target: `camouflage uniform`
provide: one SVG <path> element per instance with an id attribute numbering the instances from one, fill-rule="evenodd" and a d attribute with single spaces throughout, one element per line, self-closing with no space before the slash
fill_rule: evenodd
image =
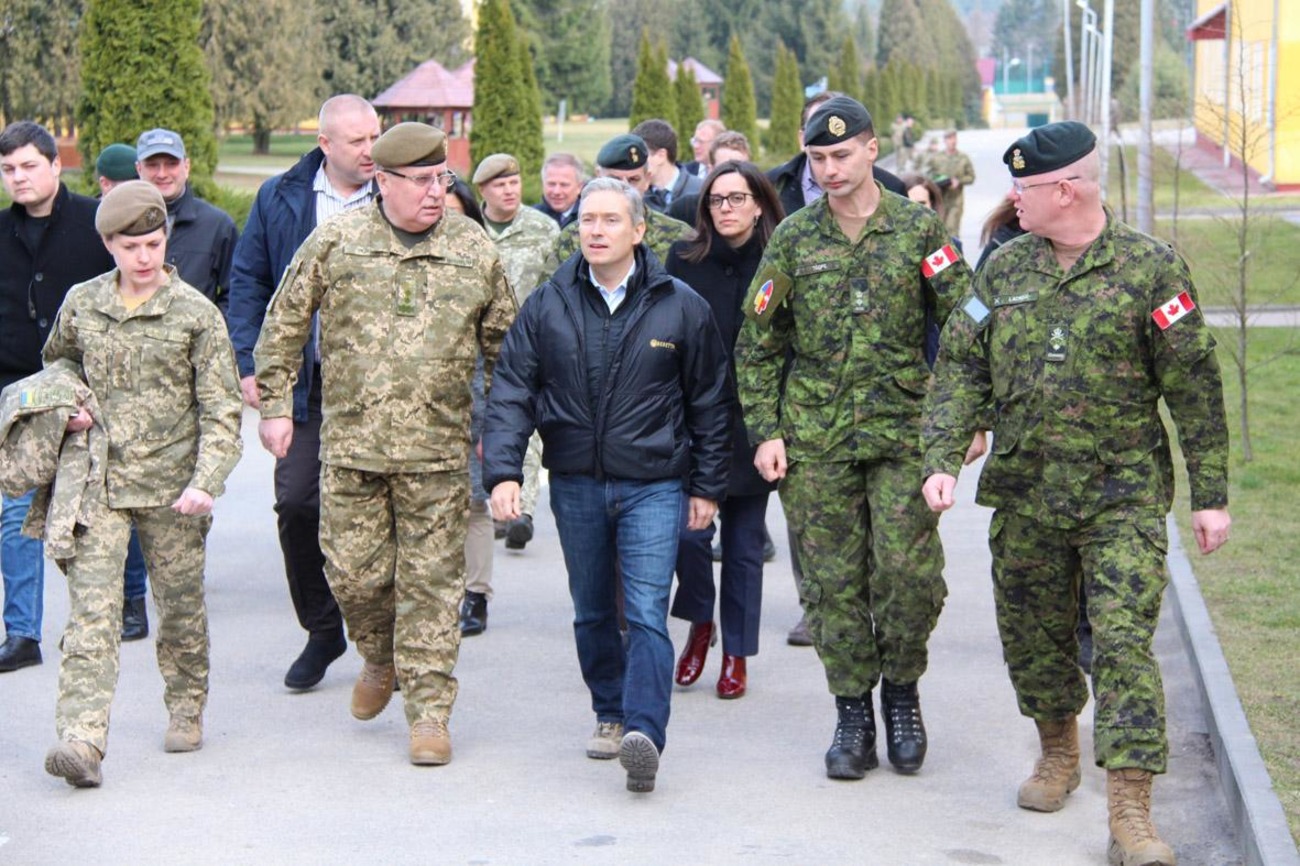
<path id="1" fill-rule="evenodd" d="M 504 230 L 497 232 L 489 222 L 486 227 L 487 234 L 495 243 L 508 279 L 514 291 L 518 304 L 522 305 L 530 293 L 549 278 L 559 264 L 555 258 L 560 232 L 555 222 L 532 208 L 521 207 L 512 221 Z M 530 439 L 524 463 L 524 482 L 521 489 L 521 513 L 534 515 L 539 491 L 539 477 L 541 466 L 541 440 L 536 431 Z"/>
<path id="2" fill-rule="evenodd" d="M 645 246 L 652 250 L 661 263 L 667 261 L 668 250 L 675 241 L 685 238 L 693 229 L 687 224 L 647 207 L 645 215 L 646 229 L 643 242 Z M 561 232 L 557 247 L 557 259 L 561 264 L 579 250 L 579 224 L 576 220 Z"/>
<path id="3" fill-rule="evenodd" d="M 965 187 L 975 182 L 976 176 L 972 162 L 966 154 L 961 152 L 949 153 L 945 150 L 924 156 L 923 171 L 930 179 L 941 176 L 958 179 L 962 184 L 956 191 L 946 182 L 940 184 L 945 215 L 944 221 L 951 236 L 960 236 L 962 218 L 964 207 L 964 193 Z"/>
<path id="4" fill-rule="evenodd" d="M 981 477 L 976 501 L 996 509 L 990 531 L 997 613 L 1004 654 L 1023 715 L 1050 722 L 1079 714 L 1087 702 L 1087 685 L 1076 660 L 1077 581 L 1083 579 L 1094 631 L 1095 756 L 1098 766 L 1164 772 L 1167 757 L 1161 678 L 1150 648 L 1165 583 L 1165 521 L 1174 490 L 1169 441 L 1157 407 L 1162 396 L 1178 428 L 1189 471 L 1192 509 L 1222 508 L 1227 504 L 1227 435 L 1215 341 L 1197 309 L 1162 330 L 1152 314 L 1183 293 L 1196 297 L 1186 266 L 1171 248 L 1118 222 L 1108 210 L 1106 228 L 1066 274 L 1062 273 L 1049 242 L 1036 236 L 1020 237 L 994 252 L 946 326 L 926 429 L 925 473 L 958 475 L 965 446 L 976 427 L 993 426 L 993 448 Z"/>
<path id="5" fill-rule="evenodd" d="M 271 302 L 254 354 L 264 419 L 292 416 L 292 386 L 315 311 L 319 310 L 323 389 L 321 443 L 321 540 L 328 580 L 362 656 L 375 665 L 397 664 L 409 721 L 448 720 L 458 685 L 452 675 L 459 644 L 457 609 L 464 592 L 464 544 L 468 514 L 468 452 L 472 378 L 478 353 L 482 351 L 488 376 L 517 307 L 496 251 L 476 223 L 449 213 L 409 249 L 399 240 L 376 204 L 340 215 L 317 228 L 298 250 Z"/>
<path id="6" fill-rule="evenodd" d="M 110 708 L 118 674 L 123 597 L 122 575 L 131 526 L 137 527 L 159 616 L 156 657 L 165 683 L 164 701 L 171 716 L 198 717 L 204 709 L 208 690 L 209 644 L 203 589 L 205 542 L 212 517 L 179 515 L 169 507 L 188 486 L 218 497 L 241 454 L 240 428 L 242 404 L 232 348 L 219 310 L 168 267 L 168 280 L 146 303 L 129 312 L 119 299 L 116 270 L 74 287 L 65 300 L 42 354 L 47 365 L 63 358 L 78 363 L 102 410 L 97 420 L 109 437 L 103 495 L 83 506 L 86 517 L 75 530 L 75 554 L 64 563 L 70 595 L 70 617 L 63 638 L 56 725 L 60 740 L 83 740 L 105 751 Z"/>
<path id="7" fill-rule="evenodd" d="M 919 494 L 922 405 L 931 378 L 922 353 L 927 298 L 944 317 L 968 287 L 970 271 L 959 258 L 927 280 L 922 274 L 922 260 L 949 243 L 948 234 L 934 212 L 882 190 L 880 204 L 855 243 L 844 237 L 824 197 L 783 221 L 768 245 L 753 288 L 757 296 L 768 280 L 790 280 L 789 294 L 778 302 L 767 328 L 751 320 L 742 327 L 736 349 L 738 387 L 752 443 L 783 438 L 790 467 L 779 489 L 798 543 L 804 578 L 799 591 L 832 694 L 858 697 L 871 690 L 882 673 L 893 683 L 912 683 L 926 670 L 926 643 L 946 596 L 937 523 Z"/>

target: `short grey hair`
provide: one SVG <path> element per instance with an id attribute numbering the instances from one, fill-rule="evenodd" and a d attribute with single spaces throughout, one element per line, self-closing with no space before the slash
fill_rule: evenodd
<path id="1" fill-rule="evenodd" d="M 613 177 L 598 177 L 588 182 L 581 191 L 579 213 L 581 214 L 581 204 L 587 200 L 588 196 L 594 193 L 607 191 L 620 193 L 626 198 L 631 218 L 634 225 L 640 225 L 645 223 L 645 205 L 641 194 L 635 189 L 624 181 Z"/>
<path id="2" fill-rule="evenodd" d="M 549 155 L 542 164 L 541 177 L 544 183 L 547 169 L 553 166 L 569 167 L 573 169 L 580 185 L 587 180 L 586 169 L 581 161 L 575 156 L 569 153 L 560 152 Z"/>

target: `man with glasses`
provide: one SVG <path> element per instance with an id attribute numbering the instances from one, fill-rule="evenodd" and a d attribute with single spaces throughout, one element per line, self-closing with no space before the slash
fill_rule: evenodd
<path id="1" fill-rule="evenodd" d="M 994 251 L 945 326 L 925 432 L 924 496 L 935 512 L 951 508 L 965 438 L 993 418 L 994 452 L 982 470 L 976 502 L 995 509 L 990 529 L 995 605 L 1003 653 L 1022 714 L 1036 721 L 1042 755 L 1017 794 L 1020 808 L 1057 812 L 1081 781 L 1077 717 L 1089 701 L 1088 683 L 1079 665 L 1075 630 L 1081 580 L 1093 628 L 1094 758 L 1107 772 L 1111 863 L 1174 864 L 1174 855 L 1149 820 L 1152 777 L 1166 769 L 1168 751 L 1161 676 L 1151 647 L 1166 583 L 1166 517 L 1175 494 L 1172 458 L 1159 404 L 1163 400 L 1176 426 L 1188 471 L 1193 530 L 1200 552 L 1210 554 L 1228 540 L 1228 437 L 1215 341 L 1199 309 L 1187 266 L 1171 246 L 1126 227 L 1102 204 L 1096 136 L 1082 123 L 1066 121 L 1037 128 L 1006 150 L 1020 225 L 1029 233 Z"/>
<path id="2" fill-rule="evenodd" d="M 228 322 L 237 360 L 245 402 L 257 409 L 260 404 L 254 373 L 253 352 L 270 299 L 299 245 L 320 225 L 342 213 L 371 205 L 377 193 L 371 150 L 381 131 L 376 111 L 363 97 L 342 93 L 325 100 L 319 112 L 318 147 L 302 157 L 294 167 L 262 184 L 235 251 L 231 274 Z M 283 684 L 293 690 L 311 689 L 324 678 L 328 666 L 347 650 L 342 616 L 326 579 L 320 543 L 319 457 L 322 388 L 319 343 L 315 338 L 306 345 L 293 388 L 294 435 L 286 455 L 276 462 L 274 473 L 275 510 L 289 593 L 300 627 L 309 634 L 306 645 L 287 671 Z"/>
<path id="3" fill-rule="evenodd" d="M 259 433 L 265 448 L 282 460 L 294 440 L 292 385 L 317 312 L 322 381 L 321 474 L 321 543 L 328 581 L 365 665 L 352 691 L 351 713 L 361 721 L 376 718 L 389 703 L 400 676 L 410 733 L 409 756 L 412 764 L 446 764 L 452 756 L 448 723 L 458 687 L 453 671 L 459 648 L 458 608 L 464 595 L 471 381 L 480 351 L 488 378 L 515 313 L 516 304 L 495 248 L 476 223 L 445 211 L 446 191 L 456 180 L 446 165 L 446 135 L 432 125 L 401 122 L 381 136 L 372 148 L 380 196 L 373 204 L 338 216 L 317 228 L 296 253 L 271 302 L 254 353 L 262 419 Z"/>
<path id="4" fill-rule="evenodd" d="M 111 270 L 114 265 L 93 224 L 98 202 L 70 192 L 60 179 L 62 167 L 54 138 L 44 127 L 28 120 L 11 123 L 0 135 L 0 175 L 13 204 L 0 213 L 0 388 L 41 370 L 41 350 L 69 287 Z M 4 496 L 0 512 L 0 567 L 3 571 L 5 641 L 0 647 L 0 673 L 42 663 L 40 647 L 43 613 L 43 542 L 23 536 L 20 531 L 31 504 L 31 491 L 16 497 Z"/>

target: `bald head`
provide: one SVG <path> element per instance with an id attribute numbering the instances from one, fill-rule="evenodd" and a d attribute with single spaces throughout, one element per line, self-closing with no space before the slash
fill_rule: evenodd
<path id="1" fill-rule="evenodd" d="M 380 133 L 380 123 L 374 107 L 363 98 L 354 94 L 342 94 L 331 97 L 323 103 L 318 118 L 319 128 L 318 143 L 325 156 L 325 171 L 332 185 L 341 193 L 351 194 L 372 180 L 375 174 L 375 167 L 371 157 L 371 148 Z"/>

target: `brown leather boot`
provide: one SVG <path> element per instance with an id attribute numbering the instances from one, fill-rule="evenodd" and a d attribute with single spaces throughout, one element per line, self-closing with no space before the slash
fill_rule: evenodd
<path id="1" fill-rule="evenodd" d="M 101 765 L 102 755 L 98 749 L 89 743 L 79 740 L 70 740 L 61 742 L 48 753 L 45 760 L 46 773 L 63 778 L 70 785 L 84 788 L 100 786 L 102 782 Z"/>
<path id="2" fill-rule="evenodd" d="M 411 763 L 417 765 L 444 765 L 452 760 L 452 746 L 447 724 L 440 720 L 419 720 L 411 727 L 409 752 Z"/>
<path id="3" fill-rule="evenodd" d="M 1081 778 L 1077 717 L 1056 721 L 1036 721 L 1042 752 L 1030 777 L 1021 784 L 1018 794 L 1018 804 L 1021 808 L 1043 812 L 1054 812 L 1063 808 L 1067 796 L 1079 786 Z"/>
<path id="4" fill-rule="evenodd" d="M 1176 860 L 1172 849 L 1160 839 L 1150 819 L 1150 801 L 1153 776 L 1149 771 L 1133 768 L 1107 771 L 1108 808 L 1110 835 L 1108 858 L 1109 866 L 1175 866 Z"/>
<path id="5" fill-rule="evenodd" d="M 717 640 L 716 632 L 713 622 L 691 624 L 686 644 L 678 661 L 675 674 L 675 682 L 682 686 L 688 686 L 697 681 L 703 670 L 708 650 Z"/>
<path id="6" fill-rule="evenodd" d="M 370 720 L 379 715 L 388 704 L 394 691 L 396 677 L 395 668 L 392 664 L 380 665 L 366 661 L 354 686 L 351 702 L 351 712 L 354 717 L 361 720 Z"/>

